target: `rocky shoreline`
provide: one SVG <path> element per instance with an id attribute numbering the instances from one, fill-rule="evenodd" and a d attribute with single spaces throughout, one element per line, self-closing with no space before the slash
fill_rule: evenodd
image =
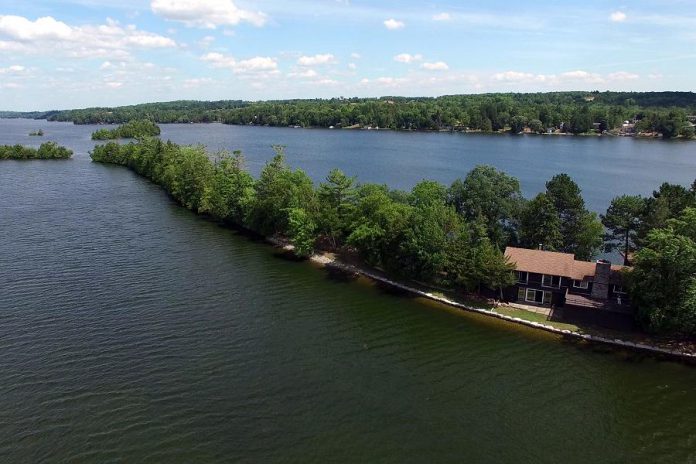
<path id="1" fill-rule="evenodd" d="M 576 332 L 571 330 L 558 328 L 554 326 L 507 315 L 499 313 L 492 309 L 479 308 L 419 289 L 391 279 L 372 271 L 340 261 L 329 253 L 318 252 L 309 257 L 310 261 L 321 266 L 337 269 L 341 271 L 366 277 L 372 280 L 426 299 L 441 303 L 460 310 L 476 313 L 566 337 L 615 347 L 634 351 L 645 352 L 682 361 L 696 362 L 696 352 L 688 350 L 672 349 L 656 344 L 647 343 Z M 267 238 L 267 242 L 291 254 L 294 249 L 292 245 L 279 238 Z"/>

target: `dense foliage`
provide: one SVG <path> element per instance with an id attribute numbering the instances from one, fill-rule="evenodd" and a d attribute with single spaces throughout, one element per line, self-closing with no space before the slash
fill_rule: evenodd
<path id="1" fill-rule="evenodd" d="M 121 125 L 114 129 L 109 129 L 103 128 L 96 131 L 91 135 L 92 140 L 109 140 L 125 138 L 134 138 L 154 136 L 158 136 L 160 133 L 160 129 L 155 123 L 150 120 L 131 120 Z"/>
<path id="2" fill-rule="evenodd" d="M 621 250 L 628 265 L 630 260 L 634 266 L 629 280 L 631 296 L 638 310 L 639 321 L 646 329 L 664 332 L 681 332 L 696 336 L 696 180 L 690 189 L 677 185 L 664 183 L 648 198 L 637 196 L 620 196 L 613 200 L 602 220 L 608 231 L 607 237 L 609 246 Z"/>
<path id="3" fill-rule="evenodd" d="M 309 255 L 317 248 L 357 253 L 366 263 L 399 277 L 471 292 L 504 288 L 514 281 L 509 263 L 501 252 L 507 244 L 573 253 L 580 259 L 592 259 L 601 251 L 606 226 L 608 246 L 635 254 L 635 267 L 628 280 L 640 323 L 649 330 L 696 334 L 696 181 L 691 189 L 665 183 L 648 198 L 625 196 L 616 198 L 601 219 L 587 210 L 578 185 L 567 174 L 560 174 L 547 181 L 546 190 L 528 201 L 522 197 L 518 180 L 489 166 L 479 166 L 448 187 L 428 179 L 419 183 L 409 192 L 393 190 L 384 185 L 362 184 L 334 169 L 318 187 L 302 170 L 293 170 L 287 165 L 281 146 L 256 180 L 246 171 L 241 153 L 223 153 L 211 158 L 203 147 L 186 147 L 155 139 L 143 139 L 123 146 L 113 142 L 94 148 L 92 160 L 126 166 L 162 186 L 178 202 L 192 210 L 266 236 L 277 235 L 289 238 L 299 255 Z"/>
<path id="4" fill-rule="evenodd" d="M 257 180 L 245 170 L 243 157 L 239 152 L 218 154 L 212 161 L 203 147 L 186 147 L 155 139 L 144 139 L 134 143 L 120 145 L 114 142 L 95 147 L 91 155 L 94 161 L 124 165 L 160 185 L 177 201 L 191 210 L 208 215 L 218 220 L 266 235 L 280 235 L 290 238 L 299 255 L 310 255 L 318 244 L 331 249 L 342 247 L 360 255 L 367 262 L 397 276 L 474 291 L 483 287 L 499 289 L 511 283 L 511 269 L 500 249 L 489 240 L 486 226 L 470 221 L 458 213 L 449 200 L 446 188 L 436 182 L 422 181 L 410 192 L 394 191 L 383 185 L 359 184 L 338 170 L 331 171 L 324 182 L 316 188 L 310 178 L 301 170 L 292 170 L 287 166 L 282 148 L 276 146 L 277 154 L 263 169 Z"/>
<path id="5" fill-rule="evenodd" d="M 59 121 L 72 121 L 78 124 L 97 123 L 121 123 L 136 119 L 150 119 L 161 123 L 184 122 L 223 122 L 227 124 L 317 127 L 374 127 L 404 130 L 457 130 L 529 132 L 543 133 L 549 130 L 575 134 L 619 130 L 625 121 L 635 122 L 636 130 L 648 133 L 662 134 L 666 139 L 677 136 L 692 137 L 694 132 L 689 117 L 696 114 L 696 92 L 556 92 L 551 93 L 517 94 L 508 93 L 446 96 L 431 98 L 384 97 L 380 98 L 345 98 L 254 102 L 234 101 L 201 102 L 197 101 L 179 101 L 163 103 L 152 103 L 114 108 L 93 108 L 46 113 L 44 117 Z"/>
<path id="6" fill-rule="evenodd" d="M 19 160 L 40 159 L 67 159 L 71 157 L 73 153 L 72 151 L 53 142 L 47 142 L 40 145 L 38 149 L 30 147 L 26 147 L 21 145 L 0 145 L 0 160 L 9 159 Z"/>

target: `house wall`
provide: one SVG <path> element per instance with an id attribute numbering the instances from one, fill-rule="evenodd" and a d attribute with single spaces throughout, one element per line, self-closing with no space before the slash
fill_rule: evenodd
<path id="1" fill-rule="evenodd" d="M 565 302 L 565 294 L 569 284 L 572 285 L 572 280 L 562 277 L 561 278 L 560 288 L 556 287 L 547 287 L 542 285 L 543 274 L 533 273 L 529 272 L 528 275 L 528 280 L 526 284 L 522 283 L 515 284 L 513 291 L 505 293 L 510 296 L 510 301 L 518 301 L 525 304 L 534 304 L 523 300 L 519 300 L 519 289 L 521 288 L 525 289 L 530 288 L 537 290 L 552 292 L 551 301 L 550 305 L 555 306 L 562 306 Z M 549 306 L 549 304 L 545 304 L 544 306 Z"/>

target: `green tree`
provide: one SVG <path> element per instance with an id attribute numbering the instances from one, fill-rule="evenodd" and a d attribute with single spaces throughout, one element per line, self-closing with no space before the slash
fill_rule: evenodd
<path id="1" fill-rule="evenodd" d="M 521 244 L 526 247 L 533 248 L 540 246 L 547 250 L 557 250 L 563 245 L 563 238 L 561 232 L 561 225 L 558 213 L 551 199 L 544 193 L 540 193 L 525 205 L 520 216 L 519 235 Z"/>
<path id="2" fill-rule="evenodd" d="M 529 123 L 529 127 L 532 132 L 539 134 L 545 133 L 544 126 L 541 120 L 537 119 L 532 119 Z"/>
<path id="3" fill-rule="evenodd" d="M 303 257 L 311 256 L 314 250 L 314 245 L 316 241 L 316 226 L 310 215 L 303 208 L 291 208 L 288 215 L 289 229 L 289 237 L 294 247 L 294 251 L 298 256 Z"/>
<path id="4" fill-rule="evenodd" d="M 558 250 L 575 254 L 578 259 L 589 260 L 601 248 L 603 233 L 603 229 L 596 215 L 586 210 L 579 186 L 566 174 L 558 174 L 546 183 L 546 192 L 548 197 L 553 203 L 559 216 L 561 234 L 564 241 Z"/>
<path id="5" fill-rule="evenodd" d="M 341 170 L 335 169 L 328 174 L 325 182 L 320 185 L 318 190 L 319 208 L 319 217 L 318 221 L 320 233 L 329 239 L 334 248 L 347 237 L 351 220 L 355 210 L 354 204 L 356 192 L 355 178 L 346 176 Z"/>
<path id="6" fill-rule="evenodd" d="M 623 252 L 625 265 L 629 265 L 629 253 L 635 249 L 637 231 L 640 225 L 645 205 L 645 200 L 639 196 L 634 196 L 624 195 L 613 199 L 605 215 L 601 216 L 602 224 L 607 228 L 608 232 L 607 236 L 608 246 L 613 249 L 621 249 Z"/>
<path id="7" fill-rule="evenodd" d="M 678 234 L 671 228 L 651 230 L 646 239 L 645 246 L 636 253 L 635 265 L 631 274 L 630 289 L 632 299 L 638 310 L 638 319 L 645 328 L 655 331 L 678 331 L 696 334 L 696 315 L 693 297 L 696 286 L 693 279 L 696 274 L 696 243 L 688 237 Z"/>
<path id="8" fill-rule="evenodd" d="M 302 208 L 310 214 L 316 214 L 316 197 L 312 181 L 302 170 L 292 171 L 287 165 L 282 147 L 275 147 L 276 155 L 263 169 L 259 178 L 255 185 L 256 195 L 249 222 L 251 228 L 265 235 L 282 234 L 286 233 L 288 229 L 288 213 L 291 208 Z"/>
<path id="9" fill-rule="evenodd" d="M 523 116 L 518 115 L 511 118 L 510 123 L 510 133 L 517 134 L 523 131 L 527 125 L 527 118 Z"/>
<path id="10" fill-rule="evenodd" d="M 237 151 L 231 156 L 226 153 L 221 153 L 213 174 L 204 194 L 201 204 L 200 212 L 209 214 L 218 219 L 241 226 L 245 226 L 254 202 L 255 194 L 253 177 L 245 170 L 244 159 L 241 152 Z"/>
<path id="11" fill-rule="evenodd" d="M 466 177 L 463 181 L 459 179 L 455 180 L 448 191 L 448 201 L 467 222 L 482 221 L 486 224 L 487 233 L 493 244 L 501 249 L 508 241 L 514 220 L 517 215 L 522 199 L 518 180 L 490 166 L 477 166 Z"/>

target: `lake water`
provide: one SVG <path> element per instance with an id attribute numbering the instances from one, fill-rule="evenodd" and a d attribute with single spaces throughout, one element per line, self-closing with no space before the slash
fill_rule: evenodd
<path id="1" fill-rule="evenodd" d="M 457 178 L 462 178 L 477 165 L 489 164 L 519 179 L 524 196 L 530 197 L 545 189 L 545 183 L 555 174 L 568 173 L 582 189 L 588 208 L 599 213 L 605 212 L 612 198 L 624 194 L 650 195 L 663 181 L 689 186 L 696 178 L 696 143 L 685 141 L 670 141 L 612 137 L 521 136 L 451 133 L 431 133 L 380 131 L 360 131 L 233 126 L 218 124 L 162 124 L 162 138 L 181 144 L 204 144 L 211 150 L 242 150 L 247 159 L 249 169 L 256 175 L 273 155 L 272 145 L 285 145 L 289 164 L 303 169 L 317 182 L 323 180 L 331 169 L 338 168 L 364 182 L 386 183 L 393 188 L 409 189 L 422 179 L 433 179 L 448 185 Z M 0 144 L 20 143 L 37 145 L 45 140 L 55 140 L 74 149 L 78 158 L 87 154 L 95 144 L 89 138 L 93 131 L 104 126 L 76 126 L 70 123 L 51 123 L 29 120 L 0 120 Z M 29 131 L 41 128 L 47 133 L 43 138 L 28 136 Z"/>
<path id="2" fill-rule="evenodd" d="M 25 136 L 33 128 L 44 127 L 46 137 L 77 150 L 73 161 L 0 161 L 0 463 L 206 463 L 409 462 L 544 463 L 696 462 L 696 368 L 675 363 L 566 342 L 556 337 L 385 291 L 364 281 L 342 281 L 309 264 L 283 260 L 270 248 L 216 226 L 173 204 L 160 189 L 121 167 L 92 164 L 87 155 L 92 127 L 0 120 L 0 143 L 40 143 Z M 582 183 L 588 198 L 601 203 L 624 183 L 645 194 L 662 180 L 685 182 L 695 174 L 689 145 L 610 139 L 554 139 L 324 131 L 188 125 L 163 127 L 165 138 L 245 150 L 255 170 L 271 155 L 268 144 L 285 142 L 291 161 L 318 177 L 335 164 L 369 181 L 386 181 L 405 188 L 423 176 L 449 181 L 482 160 L 500 167 L 519 164 L 518 174 L 527 193 L 540 188 L 544 181 L 527 180 L 536 169 L 544 179 L 557 170 L 547 160 L 560 158 L 570 174 L 607 171 L 604 193 L 591 192 L 591 184 Z M 594 152 L 603 162 L 572 163 L 574 142 L 588 160 Z M 626 159 L 631 149 L 647 166 L 640 169 Z M 632 176 L 610 174 L 634 165 Z M 469 145 L 488 147 L 483 154 Z"/>

